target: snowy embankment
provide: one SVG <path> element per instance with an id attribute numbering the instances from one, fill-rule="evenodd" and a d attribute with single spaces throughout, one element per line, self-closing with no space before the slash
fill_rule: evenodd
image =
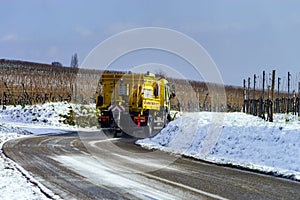
<path id="1" fill-rule="evenodd" d="M 52 134 L 59 134 L 68 132 L 74 130 L 78 130 L 71 124 L 74 124 L 74 120 L 77 120 L 76 124 L 80 124 L 85 127 L 87 122 L 91 124 L 95 122 L 92 120 L 87 120 L 85 119 L 94 117 L 95 110 L 94 109 L 95 105 L 86 105 L 88 106 L 70 104 L 63 102 L 58 103 L 48 103 L 41 105 L 27 106 L 23 108 L 20 106 L 7 106 L 5 110 L 1 107 L 0 112 L 0 147 L 2 150 L 2 146 L 6 140 L 22 137 L 25 137 L 29 135 Z M 30 200 L 35 199 L 48 199 L 49 196 L 53 199 L 61 199 L 39 183 L 34 179 L 20 166 L 4 156 L 1 150 L 0 161 L 0 199 L 26 199 Z M 81 113 L 76 119 L 72 118 L 72 112 Z"/>
<path id="2" fill-rule="evenodd" d="M 201 112 L 199 113 L 186 113 L 180 118 L 172 122 L 155 137 L 137 141 L 137 144 L 150 149 L 158 149 L 164 151 L 182 155 L 220 164 L 226 164 L 260 171 L 297 180 L 300 180 L 300 124 L 298 116 L 280 114 L 275 116 L 274 123 L 268 122 L 256 117 L 242 113 L 215 113 Z"/>

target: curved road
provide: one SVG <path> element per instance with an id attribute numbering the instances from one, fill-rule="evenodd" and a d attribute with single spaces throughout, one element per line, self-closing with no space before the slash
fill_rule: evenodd
<path id="1" fill-rule="evenodd" d="M 96 133 L 71 133 L 62 135 L 50 136 L 27 137 L 6 142 L 3 146 L 3 150 L 6 155 L 20 165 L 45 186 L 56 194 L 65 199 L 300 199 L 300 183 L 279 178 L 218 166 L 158 152 L 145 150 L 138 146 L 134 145 L 134 139 L 126 138 L 108 139 Z"/>

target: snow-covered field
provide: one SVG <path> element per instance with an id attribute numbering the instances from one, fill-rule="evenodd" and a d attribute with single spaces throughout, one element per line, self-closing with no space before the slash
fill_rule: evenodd
<path id="1" fill-rule="evenodd" d="M 300 124 L 298 117 L 283 115 L 276 115 L 274 123 L 265 122 L 259 118 L 241 113 L 214 113 L 202 112 L 200 113 L 184 113 L 182 117 L 168 124 L 169 125 L 153 138 L 140 140 L 136 143 L 146 148 L 152 148 L 177 154 L 184 155 L 207 161 L 216 163 L 229 164 L 272 173 L 295 179 L 300 180 Z M 77 124 L 83 127 L 95 125 L 94 116 L 94 105 L 82 106 L 84 105 L 72 105 L 62 102 L 60 103 L 47 103 L 42 105 L 30 106 L 26 106 L 25 108 L 9 106 L 4 110 L 0 107 L 0 147 L 9 139 L 34 135 L 56 133 L 61 133 L 78 129 L 70 125 L 74 119 L 70 117 L 72 112 L 80 112 L 82 117 L 76 118 Z M 39 189 L 44 187 L 38 183 L 25 171 L 19 166 L 8 159 L 1 152 L 0 163 L 0 199 L 48 199 Z M 42 190 L 54 198 L 59 200 L 59 197 L 55 196 L 45 188 Z"/>

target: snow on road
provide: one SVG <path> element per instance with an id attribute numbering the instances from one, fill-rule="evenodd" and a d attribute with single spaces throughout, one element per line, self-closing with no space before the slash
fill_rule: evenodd
<path id="1" fill-rule="evenodd" d="M 205 160 L 216 163 L 230 164 L 272 173 L 300 180 L 300 123 L 298 117 L 290 115 L 276 115 L 274 123 L 266 122 L 259 118 L 241 113 L 214 113 L 202 112 L 200 113 L 186 113 L 180 118 L 172 122 L 155 137 L 137 141 L 137 143 L 146 148 L 155 149 L 193 157 L 199 159 Z M 85 106 L 79 105 L 72 105 L 62 102 L 60 103 L 48 103 L 41 105 L 21 107 L 22 106 L 9 106 L 4 110 L 0 107 L 0 148 L 5 141 L 13 138 L 24 137 L 28 135 L 33 135 L 59 133 L 75 130 L 74 126 L 67 125 L 62 123 L 71 110 L 75 111 L 80 110 L 83 115 L 83 119 L 78 119 L 85 123 L 93 120 L 84 120 L 85 116 L 91 115 L 94 111 L 94 105 Z M 27 178 L 21 173 L 26 174 L 19 166 L 11 162 L 1 152 L 0 163 L 0 199 L 47 199 L 36 185 L 31 182 L 35 182 L 27 173 Z M 92 124 L 95 122 L 88 122 Z"/>
<path id="2" fill-rule="evenodd" d="M 175 194 L 170 194 L 166 191 L 162 191 L 161 192 L 162 188 L 157 181 L 151 180 L 144 181 L 145 177 L 141 176 L 134 172 L 124 173 L 120 172 L 119 169 L 114 166 L 109 166 L 103 165 L 103 163 L 91 157 L 83 156 L 58 156 L 53 158 L 60 162 L 64 165 L 76 172 L 88 178 L 88 180 L 97 185 L 104 187 L 114 188 L 118 188 L 117 191 L 126 194 L 130 194 L 140 199 L 178 199 Z M 146 185 L 147 182 L 151 182 L 152 184 Z"/>

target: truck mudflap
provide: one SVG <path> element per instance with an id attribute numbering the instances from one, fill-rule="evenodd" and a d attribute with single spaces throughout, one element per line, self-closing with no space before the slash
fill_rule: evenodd
<path id="1" fill-rule="evenodd" d="M 118 133 L 119 133 L 122 131 L 118 128 L 100 128 L 100 133 L 105 135 L 105 136 L 109 138 L 113 138 L 117 137 Z"/>
<path id="2" fill-rule="evenodd" d="M 108 111 L 103 112 L 99 117 L 98 115 L 98 122 L 101 128 L 108 128 L 112 126 L 110 125 L 114 123 L 114 119 L 112 113 Z"/>

